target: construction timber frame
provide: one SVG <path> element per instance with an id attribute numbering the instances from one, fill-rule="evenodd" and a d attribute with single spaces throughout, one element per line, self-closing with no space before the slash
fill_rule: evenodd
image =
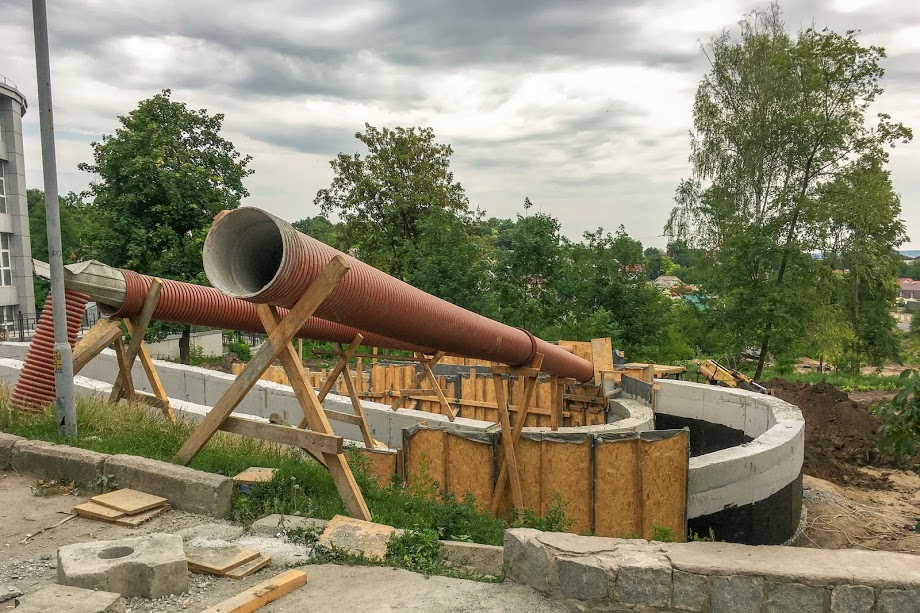
<path id="1" fill-rule="evenodd" d="M 529 365 L 525 367 L 511 367 L 500 364 L 493 364 L 492 372 L 501 428 L 503 455 L 498 476 L 493 491 L 490 509 L 493 514 L 497 514 L 505 490 L 506 484 L 510 484 L 512 502 L 514 509 L 523 510 L 523 497 L 516 455 L 516 448 L 526 421 L 535 388 L 538 381 L 543 360 L 543 354 L 537 353 Z M 509 401 L 503 381 L 505 375 L 521 377 L 524 381 L 513 426 L 510 420 Z"/>
<path id="2" fill-rule="evenodd" d="M 326 266 L 321 273 L 285 317 L 281 317 L 276 307 L 263 304 L 257 305 L 257 312 L 268 335 L 266 341 L 192 433 L 175 458 L 181 463 L 186 465 L 197 455 L 218 430 L 226 431 L 301 448 L 325 466 L 332 476 L 338 491 L 350 516 L 369 521 L 370 513 L 345 457 L 343 439 L 334 434 L 317 392 L 311 386 L 301 359 L 292 342 L 296 333 L 328 297 L 349 270 L 348 262 L 341 256 L 336 256 Z M 232 416 L 233 411 L 275 359 L 279 359 L 287 375 L 304 415 L 300 428 L 274 423 L 264 423 Z M 348 346 L 356 349 L 360 341 L 356 340 Z M 339 360 L 346 371 L 347 360 Z"/>
<path id="3" fill-rule="evenodd" d="M 73 369 L 74 375 L 78 374 L 88 363 L 106 347 L 113 346 L 116 353 L 119 371 L 110 396 L 110 402 L 116 402 L 123 398 L 133 401 L 138 401 L 159 409 L 168 420 L 175 422 L 176 418 L 147 347 L 143 340 L 157 302 L 162 285 L 159 279 L 155 279 L 151 284 L 143 303 L 141 313 L 133 318 L 119 318 L 115 317 L 99 320 L 76 344 L 73 351 Z M 131 372 L 136 359 L 140 360 L 154 394 L 136 391 Z M 123 342 L 121 326 L 123 322 L 132 337 L 126 348 Z"/>

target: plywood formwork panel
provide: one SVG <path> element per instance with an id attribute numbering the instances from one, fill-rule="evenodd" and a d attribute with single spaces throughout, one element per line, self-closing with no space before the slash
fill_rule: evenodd
<path id="1" fill-rule="evenodd" d="M 648 539 L 652 537 L 656 527 L 668 528 L 672 531 L 678 541 L 683 540 L 686 521 L 689 444 L 689 436 L 686 431 L 673 436 L 652 441 L 639 440 L 642 460 L 643 537 Z"/>
<path id="2" fill-rule="evenodd" d="M 545 514 L 553 504 L 557 495 L 563 503 L 567 517 L 573 521 L 567 530 L 578 533 L 590 532 L 592 528 L 593 482 L 592 449 L 592 437 L 586 437 L 582 443 L 541 440 L 541 468 L 542 486 L 541 515 Z"/>

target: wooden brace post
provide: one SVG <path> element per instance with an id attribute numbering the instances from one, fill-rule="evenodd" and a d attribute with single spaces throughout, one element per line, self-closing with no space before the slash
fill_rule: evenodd
<path id="1" fill-rule="evenodd" d="M 493 378 L 495 382 L 502 434 L 503 447 L 505 452 L 492 496 L 491 509 L 493 514 L 497 512 L 503 495 L 506 482 L 510 482 L 514 507 L 519 510 L 523 507 L 523 503 L 515 450 L 523 429 L 529 411 L 533 393 L 536 387 L 543 358 L 543 354 L 537 353 L 531 364 L 524 368 L 511 368 L 497 365 L 493 366 Z M 517 375 L 525 378 L 520 400 L 513 427 L 510 423 L 508 406 L 502 378 L 502 374 Z"/>
<path id="2" fill-rule="evenodd" d="M 126 350 L 126 359 L 128 371 L 132 368 L 143 341 L 144 335 L 149 324 L 158 299 L 162 284 L 159 279 L 154 279 L 149 288 L 143 304 L 140 315 L 134 320 L 131 330 L 131 340 Z M 110 402 L 118 402 L 124 395 L 122 375 L 119 375 L 114 384 L 110 398 Z"/>

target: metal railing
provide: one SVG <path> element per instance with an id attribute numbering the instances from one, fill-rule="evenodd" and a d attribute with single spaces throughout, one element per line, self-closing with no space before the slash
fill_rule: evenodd
<path id="1" fill-rule="evenodd" d="M 12 88 L 12 89 L 16 89 L 18 92 L 18 87 L 14 82 L 2 75 L 0 75 L 0 84 L 5 85 Z"/>

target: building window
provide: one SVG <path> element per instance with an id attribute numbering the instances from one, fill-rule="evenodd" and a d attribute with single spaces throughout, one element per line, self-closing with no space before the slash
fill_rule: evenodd
<path id="1" fill-rule="evenodd" d="M 12 280 L 11 254 L 10 252 L 11 234 L 7 233 L 0 233 L 0 286 L 12 286 Z"/>
<path id="2" fill-rule="evenodd" d="M 14 308 L 11 304 L 7 306 L 0 306 L 0 326 L 6 326 L 10 325 L 14 323 Z"/>
<path id="3" fill-rule="evenodd" d="M 5 162 L 0 161 L 0 213 L 7 213 L 6 199 L 5 182 L 5 176 L 6 166 Z"/>

